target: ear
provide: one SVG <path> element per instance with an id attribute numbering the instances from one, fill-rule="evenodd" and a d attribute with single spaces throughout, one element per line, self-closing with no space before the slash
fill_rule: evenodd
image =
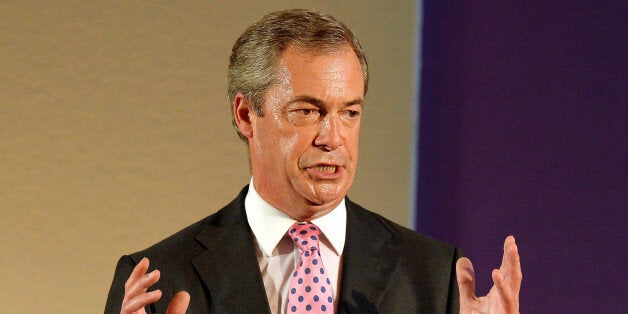
<path id="1" fill-rule="evenodd" d="M 238 93 L 235 97 L 233 103 L 233 109 L 235 121 L 236 124 L 243 136 L 249 139 L 253 137 L 253 130 L 250 116 L 254 114 L 251 107 L 251 103 L 249 99 L 242 94 Z"/>

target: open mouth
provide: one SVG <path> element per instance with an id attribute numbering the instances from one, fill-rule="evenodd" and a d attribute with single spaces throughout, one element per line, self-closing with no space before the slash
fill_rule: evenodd
<path id="1" fill-rule="evenodd" d="M 337 167 L 332 165 L 320 165 L 316 166 L 317 171 L 324 173 L 331 174 L 336 172 Z"/>

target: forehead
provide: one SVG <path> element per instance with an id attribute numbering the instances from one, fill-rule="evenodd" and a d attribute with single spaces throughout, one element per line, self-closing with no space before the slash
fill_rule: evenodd
<path id="1" fill-rule="evenodd" d="M 278 66 L 277 84 L 288 89 L 287 91 L 297 94 L 306 93 L 313 93 L 309 96 L 340 98 L 364 98 L 364 83 L 361 66 L 356 54 L 349 45 L 342 45 L 336 49 L 328 50 L 306 50 L 291 46 L 285 49 L 281 54 Z"/>

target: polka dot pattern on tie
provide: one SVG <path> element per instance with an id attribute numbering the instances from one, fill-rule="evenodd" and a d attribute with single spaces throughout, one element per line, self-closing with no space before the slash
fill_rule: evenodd
<path id="1" fill-rule="evenodd" d="M 296 222 L 288 231 L 287 234 L 301 250 L 301 255 L 300 260 L 292 276 L 289 289 L 288 300 L 287 313 L 333 313 L 333 300 L 331 288 L 331 283 L 325 272 L 319 249 L 319 236 L 320 232 L 317 226 L 311 223 L 300 223 Z"/>

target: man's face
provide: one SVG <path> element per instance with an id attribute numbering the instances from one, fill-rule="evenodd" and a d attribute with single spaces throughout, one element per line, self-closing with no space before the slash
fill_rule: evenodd
<path id="1" fill-rule="evenodd" d="M 249 145 L 254 184 L 260 195 L 271 204 L 294 218 L 304 220 L 319 217 L 334 209 L 349 191 L 355 176 L 358 153 L 358 139 L 364 92 L 364 83 L 360 65 L 356 55 L 348 45 L 336 51 L 320 54 L 311 54 L 290 46 L 285 50 L 279 63 L 278 82 L 267 91 L 263 107 L 264 117 L 249 114 L 251 130 Z"/>

